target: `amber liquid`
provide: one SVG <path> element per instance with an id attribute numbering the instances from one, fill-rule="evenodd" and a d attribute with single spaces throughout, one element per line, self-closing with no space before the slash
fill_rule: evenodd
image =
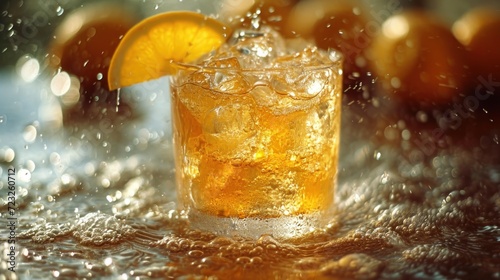
<path id="1" fill-rule="evenodd" d="M 308 100 L 297 100 L 287 96 L 280 95 L 264 85 L 256 86 L 249 92 L 231 95 L 215 92 L 193 83 L 180 84 L 174 79 L 172 83 L 172 107 L 177 185 L 179 202 L 184 208 L 193 209 L 209 215 L 224 217 L 246 218 L 251 217 L 268 218 L 315 213 L 328 210 L 332 206 L 337 168 L 340 120 L 340 79 L 330 76 L 330 81 L 321 93 Z M 257 98 L 263 92 L 274 94 L 279 100 L 279 107 L 295 106 L 294 110 L 279 110 L 273 105 L 259 103 Z"/>

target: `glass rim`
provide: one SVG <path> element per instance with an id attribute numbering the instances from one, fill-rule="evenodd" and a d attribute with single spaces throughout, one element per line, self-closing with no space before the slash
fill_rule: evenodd
<path id="1" fill-rule="evenodd" d="M 329 61 L 318 65 L 309 65 L 305 66 L 295 65 L 291 65 L 287 67 L 251 68 L 235 68 L 231 67 L 209 66 L 191 63 L 178 62 L 172 61 L 172 65 L 176 70 L 180 70 L 198 72 L 232 72 L 255 73 L 281 73 L 295 69 L 299 66 L 302 71 L 316 71 L 331 68 L 337 66 L 339 70 L 344 70 L 342 69 L 344 57 L 339 51 L 334 49 L 331 49 L 326 52 L 328 52 Z"/>

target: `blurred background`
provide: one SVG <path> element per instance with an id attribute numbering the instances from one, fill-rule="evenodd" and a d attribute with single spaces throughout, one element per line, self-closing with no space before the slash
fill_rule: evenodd
<path id="1" fill-rule="evenodd" d="M 171 10 L 192 10 L 216 17 L 235 28 L 252 28 L 252 17 L 258 14 L 262 23 L 270 25 L 287 38 L 305 38 L 323 49 L 336 48 L 344 54 L 344 93 L 353 98 L 369 99 L 367 92 L 382 92 L 382 98 L 400 101 L 412 112 L 431 109 L 446 109 L 455 104 L 461 104 L 468 93 L 474 92 L 480 77 L 491 82 L 500 80 L 500 53 L 496 50 L 500 40 L 500 0 L 434 0 L 253 0 L 151 0 L 102 1 L 94 0 L 37 0 L 31 1 L 1 0 L 0 5 L 0 112 L 0 122 L 16 111 L 12 104 L 20 108 L 30 101 L 33 105 L 54 103 L 57 108 L 43 109 L 39 115 L 60 127 L 63 119 L 65 123 L 95 121 L 103 118 L 116 119 L 118 124 L 124 119 L 134 119 L 137 111 L 124 97 L 121 103 L 119 93 L 107 90 L 107 74 L 110 60 L 122 36 L 137 22 L 152 15 Z M 157 85 L 144 83 L 141 89 L 126 89 L 124 96 L 131 92 L 151 92 Z M 492 97 L 487 104 L 495 104 L 498 97 L 491 92 L 484 96 Z M 50 81 L 50 91 L 43 90 L 38 94 L 28 87 L 48 89 Z M 372 89 L 366 89 L 365 84 L 372 84 Z M 118 100 L 121 110 L 116 111 Z M 442 113 L 433 114 L 439 119 Z"/>
<path id="2" fill-rule="evenodd" d="M 37 0 L 33 1 L 1 0 L 0 5 L 0 68 L 12 68 L 23 54 L 29 54 L 34 57 L 41 58 L 46 55 L 46 48 L 60 22 L 73 10 L 91 3 L 99 3 L 106 2 L 115 3 L 129 9 L 133 13 L 140 18 L 164 11 L 180 9 L 197 10 L 209 14 L 216 13 L 222 4 L 221 0 L 213 1 L 191 0 L 160 0 L 146 1 L 138 0 L 108 1 L 90 0 L 86 1 L 60 0 Z M 500 1 L 494 0 L 399 0 L 392 1 L 377 0 L 363 0 L 364 4 L 372 11 L 382 11 L 388 4 L 393 3 L 405 8 L 414 7 L 421 7 L 437 13 L 446 23 L 450 25 L 466 12 L 475 7 L 485 5 L 500 9 Z M 306 2 L 309 0 L 303 0 L 299 2 Z"/>
<path id="3" fill-rule="evenodd" d="M 343 47 L 348 57 L 344 70 L 343 120 L 338 198 L 341 216 L 330 229 L 340 243 L 310 241 L 319 246 L 317 251 L 307 244 L 307 262 L 297 262 L 298 271 L 314 269 L 311 260 L 333 259 L 315 267 L 333 276 L 347 267 L 336 263 L 356 264 L 346 271 L 375 272 L 373 280 L 384 267 L 384 279 L 412 278 L 419 279 L 498 279 L 500 185 L 499 142 L 500 98 L 496 91 L 500 86 L 500 1 L 494 0 L 125 0 L 118 1 L 77 0 L 0 0 L 0 191 L 0 206 L 6 206 L 1 182 L 7 182 L 5 168 L 11 165 L 20 167 L 19 187 L 25 237 L 47 237 L 36 242 L 26 241 L 20 279 L 58 277 L 69 279 L 107 276 L 111 279 L 125 279 L 135 271 L 134 277 L 162 272 L 157 279 L 165 279 L 168 272 L 180 277 L 206 270 L 205 254 L 187 258 L 181 244 L 199 237 L 163 239 L 159 248 L 142 247 L 171 234 L 179 225 L 169 212 L 175 207 L 170 137 L 168 79 L 164 78 L 118 91 L 109 91 L 105 82 L 110 59 L 121 37 L 138 20 L 167 10 L 191 10 L 214 15 L 223 13 L 242 17 L 233 25 L 247 27 L 251 18 L 240 15 L 261 5 L 263 18 L 290 38 L 304 32 L 324 48 Z M 63 229 L 88 213 L 95 217 L 96 212 L 125 215 L 147 233 L 122 247 L 86 247 Z M 454 25 L 476 7 L 488 7 L 464 22 L 465 27 L 480 26 L 472 33 L 466 28 L 457 34 L 476 39 L 466 52 L 452 31 Z M 424 9 L 432 14 L 406 13 L 385 26 L 385 20 L 405 10 Z M 294 251 L 284 251 L 290 258 L 302 258 Z M 292 262 L 287 257 L 281 266 L 287 270 Z M 263 268 L 257 265 L 252 269 L 261 276 Z M 6 236 L 7 227 L 0 227 L 0 236 Z M 279 259 L 273 253 L 266 253 L 269 260 Z M 214 243 L 217 249 L 207 254 L 219 254 L 219 243 Z M 78 228 L 88 228 L 85 218 Z M 364 50 L 372 48 L 371 60 Z M 352 259 L 353 252 L 365 259 Z M 399 96 L 404 104 L 394 104 Z M 0 267 L 7 266 L 0 256 Z M 100 239 L 103 231 L 94 231 Z M 93 227 L 107 227 L 96 222 Z M 106 221 L 112 216 L 100 215 Z"/>

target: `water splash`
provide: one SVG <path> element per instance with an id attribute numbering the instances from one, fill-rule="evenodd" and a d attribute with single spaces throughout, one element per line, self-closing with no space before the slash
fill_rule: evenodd
<path id="1" fill-rule="evenodd" d="M 118 112 L 119 110 L 120 101 L 121 95 L 121 88 L 118 88 L 117 91 L 117 97 L 115 111 Z"/>

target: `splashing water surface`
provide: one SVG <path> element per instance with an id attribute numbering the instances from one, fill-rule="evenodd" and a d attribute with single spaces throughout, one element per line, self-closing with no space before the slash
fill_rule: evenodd
<path id="1" fill-rule="evenodd" d="M 39 64 L 28 58 L 31 68 L 23 68 L 22 80 L 7 73 L 0 74 L 0 83 L 17 95 L 6 95 L 0 106 L 0 221 L 0 279 L 348 279 L 500 279 L 500 169 L 498 136 L 500 116 L 493 103 L 481 104 L 483 110 L 476 110 L 474 118 L 465 119 L 457 130 L 439 127 L 438 114 L 405 111 L 375 93 L 375 79 L 369 74 L 355 77 L 360 81 L 345 89 L 342 116 L 342 134 L 338 187 L 336 191 L 336 210 L 328 226 L 308 235 L 282 241 L 266 234 L 255 240 L 238 237 L 222 237 L 190 229 L 188 220 L 176 208 L 170 125 L 167 81 L 160 80 L 119 92 L 116 108 L 102 118 L 90 121 L 66 119 L 63 127 L 61 108 L 50 95 L 50 79 L 37 78 Z M 16 168 L 15 273 L 8 270 L 12 231 L 7 226 L 9 168 Z M 125 104 L 133 104 L 134 118 L 119 115 Z M 56 13 L 65 13 L 60 6 Z"/>
<path id="2" fill-rule="evenodd" d="M 43 135 L 43 124 L 29 125 L 28 132 L 36 129 L 38 137 L 27 136 L 26 130 L 18 129 L 21 141 L 2 139 L 1 184 L 2 195 L 6 193 L 7 170 L 11 165 L 17 169 L 16 215 L 18 226 L 16 230 L 17 265 L 15 275 L 20 279 L 57 278 L 154 279 L 212 276 L 222 279 L 329 279 L 424 278 L 499 277 L 498 261 L 500 257 L 499 190 L 498 144 L 494 142 L 496 129 L 478 130 L 477 123 L 464 123 L 463 132 L 471 137 L 469 141 L 449 135 L 443 136 L 447 143 L 429 156 L 406 134 L 433 129 L 411 121 L 418 118 L 373 105 L 375 97 L 359 97 L 357 90 L 347 89 L 344 102 L 339 184 L 336 196 L 336 211 L 328 227 L 309 235 L 284 241 L 265 235 L 256 240 L 221 237 L 189 229 L 188 221 L 176 210 L 168 117 L 168 98 L 161 81 L 148 92 L 123 92 L 122 98 L 130 98 L 148 109 L 137 108 L 144 117 L 115 126 L 109 131 L 103 131 L 94 125 L 66 125 L 59 136 Z M 8 229 L 2 226 L 2 269 L 8 266 Z M 7 207 L 4 202 L 2 206 L 2 217 L 6 217 Z M 4 270 L 3 274 L 10 279 L 14 274 Z M 497 116 L 488 116 L 496 122 Z M 10 111 L 9 118 L 16 116 Z"/>

